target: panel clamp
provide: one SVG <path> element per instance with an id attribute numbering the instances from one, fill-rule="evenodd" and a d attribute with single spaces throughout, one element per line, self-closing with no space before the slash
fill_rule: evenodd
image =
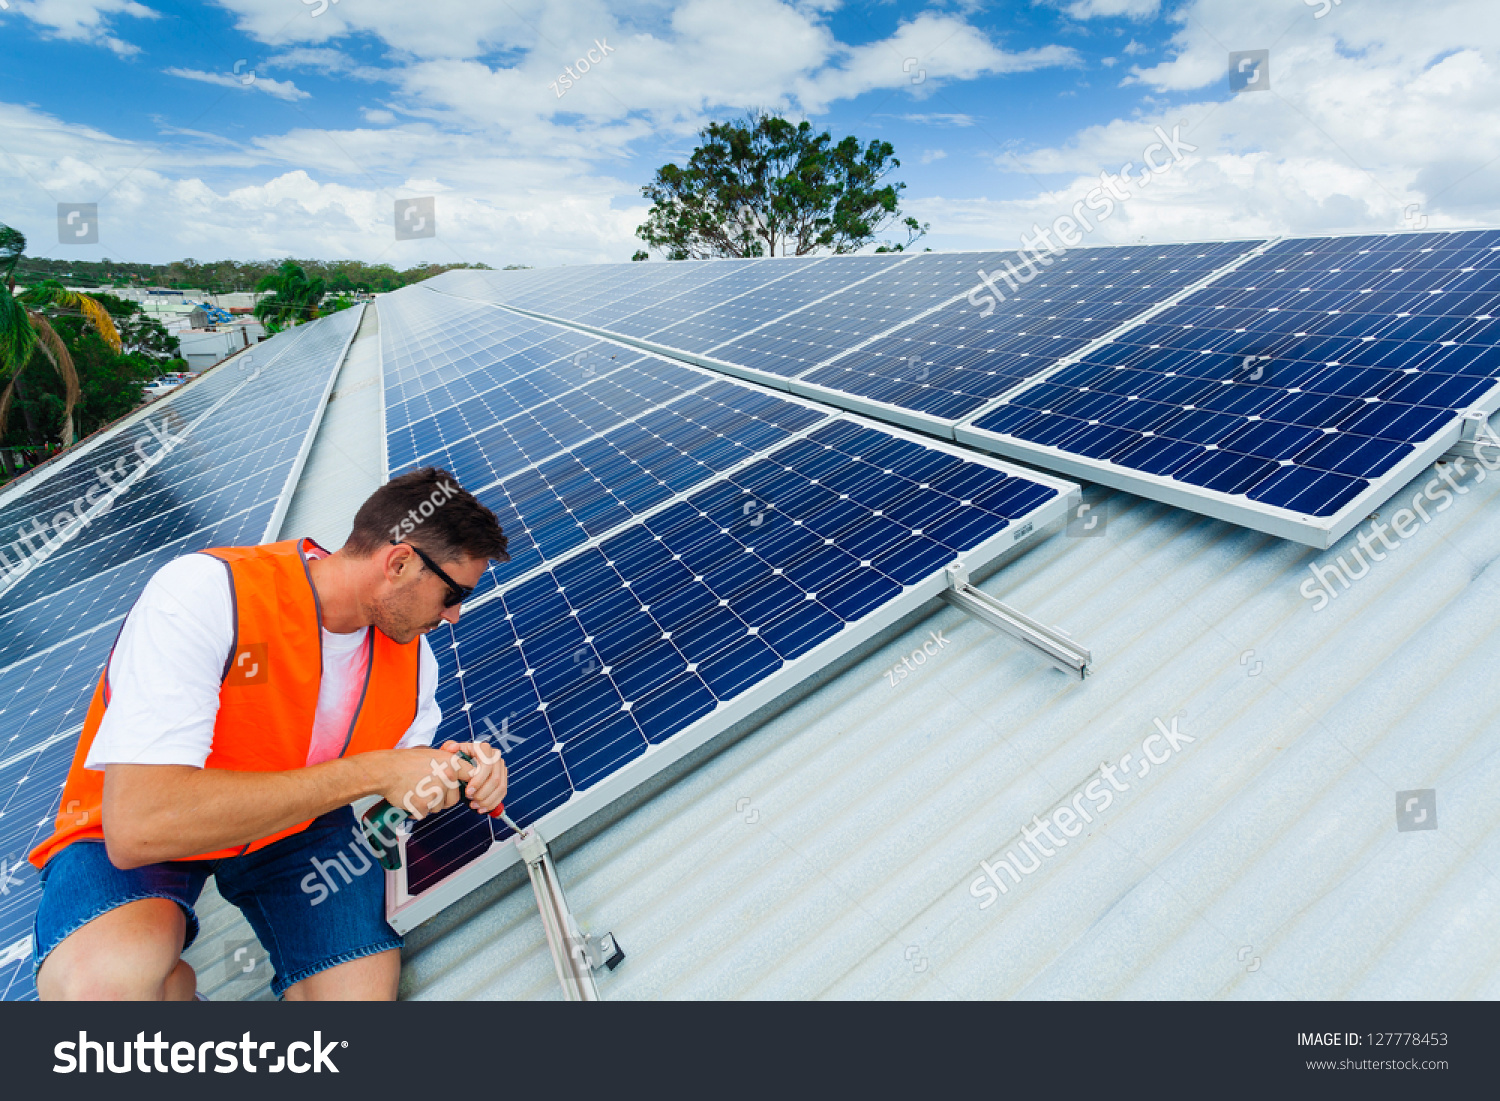
<path id="1" fill-rule="evenodd" d="M 969 615 L 1018 640 L 1062 671 L 1080 680 L 1086 677 L 1091 668 L 1092 656 L 1090 651 L 1078 645 L 1057 630 L 1043 625 L 977 588 L 970 582 L 966 565 L 961 561 L 955 561 L 945 568 L 948 586 L 942 594 L 944 599 Z"/>

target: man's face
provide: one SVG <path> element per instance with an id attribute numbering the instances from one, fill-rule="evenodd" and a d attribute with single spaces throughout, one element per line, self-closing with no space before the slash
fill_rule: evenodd
<path id="1" fill-rule="evenodd" d="M 448 585 L 422 562 L 407 545 L 392 547 L 386 567 L 386 584 L 374 600 L 373 617 L 376 626 L 398 644 L 408 643 L 444 622 L 457 623 L 462 605 L 443 607 L 450 591 Z M 458 584 L 469 588 L 477 584 L 488 565 L 488 560 L 464 556 L 454 560 L 435 560 L 441 569 Z"/>

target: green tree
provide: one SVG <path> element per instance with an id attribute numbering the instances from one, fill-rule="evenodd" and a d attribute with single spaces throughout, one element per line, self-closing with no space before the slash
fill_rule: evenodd
<path id="1" fill-rule="evenodd" d="M 80 396 L 73 414 L 80 439 L 133 410 L 141 404 L 143 384 L 160 374 L 168 362 L 137 351 L 116 352 L 92 326 L 79 317 L 64 316 L 55 320 L 55 327 L 75 365 L 80 385 Z M 53 435 L 63 416 L 66 396 L 60 379 L 51 372 L 30 372 L 25 398 L 16 397 L 17 416 L 11 418 L 19 422 L 5 439 L 8 444 L 44 445 Z M 41 432 L 34 433 L 25 427 L 26 418 L 36 423 Z"/>
<path id="2" fill-rule="evenodd" d="M 17 395 L 25 396 L 24 373 L 37 352 L 53 366 L 64 390 L 60 421 L 62 445 L 69 446 L 75 439 L 74 411 L 81 393 L 79 377 L 73 357 L 51 321 L 55 317 L 75 315 L 93 326 L 106 344 L 118 354 L 122 344 L 109 313 L 94 299 L 67 289 L 55 280 L 45 280 L 15 293 L 15 270 L 27 244 L 23 234 L 9 226 L 0 225 L 0 354 L 0 375 L 8 379 L 0 398 L 0 439 L 4 436 L 10 407 Z M 36 435 L 36 427 L 28 417 L 28 428 Z"/>
<path id="3" fill-rule="evenodd" d="M 120 336 L 125 354 L 137 353 L 146 361 L 157 364 L 163 370 L 180 357 L 180 340 L 164 327 L 161 322 L 147 315 L 138 303 L 105 293 L 93 296 L 110 315 Z"/>
<path id="4" fill-rule="evenodd" d="M 641 192 L 654 205 L 635 235 L 671 259 L 805 255 L 827 250 L 837 254 L 854 252 L 875 241 L 880 232 L 898 223 L 908 234 L 906 242 L 881 244 L 877 251 L 901 251 L 924 235 L 928 227 L 901 213 L 899 201 L 906 184 L 883 182 L 900 163 L 890 143 L 874 140 L 863 146 L 853 135 L 836 142 L 830 133 L 815 134 L 811 125 L 757 112 L 738 122 L 712 123 L 700 132 L 700 142 L 684 168 L 667 163 Z"/>
<path id="5" fill-rule="evenodd" d="M 325 292 L 323 279 L 309 279 L 304 269 L 293 260 L 285 260 L 276 271 L 261 278 L 255 287 L 258 292 L 271 291 L 270 295 L 255 304 L 253 313 L 265 326 L 268 332 L 275 333 L 318 316 L 318 306 Z"/>

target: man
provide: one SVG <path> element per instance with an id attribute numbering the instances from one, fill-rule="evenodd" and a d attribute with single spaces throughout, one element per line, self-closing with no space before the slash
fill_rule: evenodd
<path id="1" fill-rule="evenodd" d="M 393 999 L 398 991 L 400 938 L 384 920 L 384 876 L 356 842 L 360 862 L 337 864 L 357 828 L 350 803 L 378 794 L 419 817 L 455 805 L 462 780 L 472 808 L 486 814 L 501 804 L 508 779 L 494 747 L 451 742 L 429 747 L 441 715 L 434 696 L 439 668 L 424 635 L 444 621 L 451 623 L 492 559 L 509 560 L 497 518 L 443 470 L 428 468 L 394 478 L 362 504 L 344 547 L 331 554 L 307 539 L 243 548 L 217 548 L 179 558 L 158 569 L 125 619 L 94 695 L 63 792 L 54 834 L 30 855 L 44 882 L 33 941 L 39 994 L 45 999 L 193 999 L 197 977 L 180 955 L 199 932 L 193 906 L 208 876 L 248 918 L 275 968 L 272 990 L 287 999 Z M 309 873 L 330 863 L 349 872 L 332 893 Z"/>

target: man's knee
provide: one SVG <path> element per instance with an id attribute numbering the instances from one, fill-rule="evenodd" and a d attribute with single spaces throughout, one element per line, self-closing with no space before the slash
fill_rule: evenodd
<path id="1" fill-rule="evenodd" d="M 104 914 L 76 930 L 57 945 L 43 963 L 37 977 L 38 994 L 44 1000 L 155 1000 L 163 997 L 165 983 L 178 966 L 186 930 L 186 920 L 179 906 L 169 899 L 156 898 L 133 901 Z"/>
<path id="2" fill-rule="evenodd" d="M 400 973 L 400 949 L 391 949 L 343 963 L 319 972 L 288 987 L 282 997 L 289 1001 L 312 1000 L 395 1000 L 398 992 Z"/>

